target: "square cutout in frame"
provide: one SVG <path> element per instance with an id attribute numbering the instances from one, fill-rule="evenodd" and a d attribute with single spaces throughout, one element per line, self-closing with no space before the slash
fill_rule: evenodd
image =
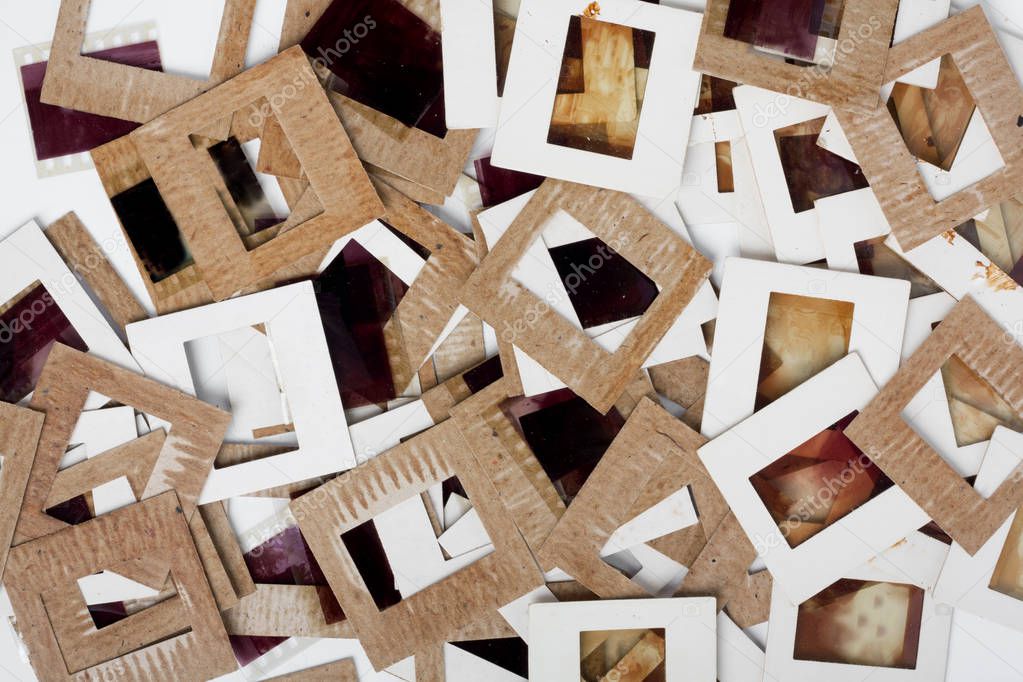
<path id="1" fill-rule="evenodd" d="M 699 29 L 699 14 L 639 0 L 606 0 L 597 6 L 570 0 L 523 0 L 517 19 L 516 32 L 532 39 L 515 41 L 501 108 L 501 118 L 493 152 L 493 163 L 500 167 L 648 196 L 662 197 L 680 186 L 692 115 L 700 92 L 700 75 L 690 68 Z"/>
<path id="2" fill-rule="evenodd" d="M 495 609 L 543 584 L 543 578 L 528 548 L 454 422 L 449 421 L 432 428 L 294 501 L 291 508 L 315 557 L 375 668 L 379 670 L 425 648 L 453 638 L 455 633 L 490 609 Z M 494 549 L 468 567 L 381 611 L 342 535 L 403 503 L 417 503 L 421 494 L 454 476 L 464 488 Z"/>
<path id="3" fill-rule="evenodd" d="M 765 673 L 770 678 L 796 682 L 808 682 L 825 679 L 837 682 L 853 682 L 869 678 L 883 682 L 921 682 L 945 678 L 947 651 L 952 622 L 952 609 L 939 607 L 927 586 L 925 574 L 932 573 L 934 558 L 925 553 L 916 553 L 887 570 L 882 557 L 853 570 L 807 599 L 793 604 L 778 587 L 772 595 Z"/>
<path id="4" fill-rule="evenodd" d="M 875 383 L 884 383 L 898 370 L 904 329 L 902 324 L 892 325 L 889 321 L 905 319 L 910 285 L 905 281 L 798 266 L 736 258 L 726 259 L 702 428 L 704 435 L 712 438 L 766 406 L 851 352 L 858 353 Z M 847 411 L 820 428 L 839 421 Z"/>
<path id="5" fill-rule="evenodd" d="M 245 401 L 234 405 L 229 436 L 243 443 L 267 443 L 265 436 L 278 436 L 286 432 L 296 440 L 270 456 L 212 470 L 200 494 L 202 504 L 346 470 L 356 464 L 312 284 L 303 282 L 135 323 L 127 327 L 129 342 L 149 375 L 190 395 L 197 394 L 197 382 L 212 389 L 220 382 L 227 384 L 228 404 L 234 399 Z M 228 347 L 223 359 L 202 367 L 196 357 L 188 358 L 189 343 L 212 338 L 214 344 L 222 342 Z M 261 345 L 268 348 L 264 356 L 246 356 Z M 248 364 L 237 367 L 235 360 L 244 360 Z"/>
<path id="6" fill-rule="evenodd" d="M 580 677 L 585 682 L 601 682 L 608 675 L 617 672 L 627 672 L 638 682 L 665 682 L 665 628 L 639 628 L 602 631 L 580 631 Z"/>
<path id="7" fill-rule="evenodd" d="M 821 0 L 799 0 L 795 2 L 736 0 L 708 0 L 693 68 L 711 75 L 843 108 L 871 111 L 878 105 L 878 91 L 883 83 L 885 62 L 893 33 L 898 5 L 898 0 L 847 0 L 843 3 Z M 805 17 L 806 23 L 801 25 L 795 17 Z"/>
<path id="8" fill-rule="evenodd" d="M 889 83 L 922 66 L 948 54 L 977 107 L 972 116 L 985 126 L 1004 165 L 985 177 L 982 173 L 969 187 L 938 201 L 934 199 L 919 172 L 917 159 L 909 149 L 892 114 L 883 106 L 869 113 L 836 110 L 850 144 L 879 201 L 893 233 L 902 249 L 908 251 L 982 213 L 988 208 L 1015 196 L 1023 178 L 1023 130 L 1017 124 L 1023 105 L 1023 92 L 981 7 L 973 7 L 893 47 L 889 53 L 884 81 Z"/>
<path id="9" fill-rule="evenodd" d="M 129 476 L 136 499 L 144 500 L 171 489 L 176 490 L 180 506 L 189 517 L 192 513 L 220 446 L 230 418 L 229 414 L 151 379 L 58 344 L 51 351 L 30 406 L 48 415 L 18 521 L 16 544 L 58 531 L 69 524 L 46 513 L 51 506 L 123 476 Z M 151 433 L 64 469 L 59 469 L 87 399 L 96 393 L 130 407 L 161 422 Z"/>
<path id="10" fill-rule="evenodd" d="M 195 679 L 225 674 L 237 668 L 231 647 L 178 500 L 172 490 L 158 496 L 75 527 L 69 528 L 12 549 L 8 566 L 8 588 L 13 608 L 37 673 L 42 679 L 71 680 L 93 677 L 106 678 L 144 677 L 171 657 L 180 663 L 179 675 Z M 168 576 L 177 594 L 156 605 L 103 628 L 96 628 L 86 608 L 73 617 L 55 615 L 47 602 L 58 604 L 80 590 L 75 580 L 109 569 L 159 590 Z M 93 662 L 64 648 L 71 643 L 82 645 Z"/>
<path id="11" fill-rule="evenodd" d="M 601 413 L 606 412 L 624 391 L 651 352 L 709 275 L 710 263 L 632 198 L 620 193 L 550 179 L 539 188 L 463 289 L 461 302 L 544 367 Z M 613 353 L 606 352 L 586 334 L 512 276 L 519 261 L 542 234 L 551 217 L 562 211 L 569 214 L 659 287 L 659 293 L 640 318 L 625 344 Z"/>
<path id="12" fill-rule="evenodd" d="M 795 602 L 803 601 L 929 522 L 926 514 L 847 438 L 843 431 L 854 414 L 866 407 L 878 390 L 859 357 L 851 353 L 780 399 L 731 428 L 700 449 L 700 457 L 778 585 Z"/>
<path id="13" fill-rule="evenodd" d="M 223 300 L 251 286 L 273 280 L 273 276 L 305 257 L 324 252 L 337 239 L 384 214 L 383 206 L 303 52 L 295 47 L 229 81 L 133 132 L 130 136 L 141 165 L 147 169 L 163 203 L 214 300 Z M 308 187 L 296 197 L 289 218 L 262 232 L 273 238 L 250 240 L 243 234 L 249 224 L 242 213 L 237 191 L 233 191 L 208 149 L 218 149 L 218 139 L 210 129 L 226 117 L 232 120 L 231 135 L 222 139 L 242 142 L 272 134 L 287 141 L 286 148 L 308 181 Z M 286 176 L 294 170 L 276 170 Z M 261 149 L 270 154 L 268 141 Z"/>
<path id="14" fill-rule="evenodd" d="M 627 679 L 632 680 L 676 682 L 711 682 L 715 681 L 717 643 L 716 638 L 717 612 L 713 598 L 696 597 L 675 599 L 590 601 L 533 604 L 529 609 L 529 674 L 532 682 L 563 682 L 569 680 Z M 607 668 L 605 676 L 596 676 L 596 670 Z"/>
<path id="15" fill-rule="evenodd" d="M 631 551 L 638 545 L 651 549 L 684 566 L 690 566 L 728 512 L 727 505 L 695 452 L 707 441 L 648 399 L 643 399 L 593 471 L 574 502 L 568 508 L 543 545 L 538 557 L 544 566 L 557 566 L 601 598 L 630 598 L 650 596 L 649 583 L 621 571 L 610 563 L 612 552 L 628 550 L 645 567 L 644 556 L 649 553 Z M 696 523 L 692 524 L 683 502 L 691 494 L 690 505 L 696 509 Z M 625 526 L 644 515 L 643 527 L 631 531 Z"/>
<path id="16" fill-rule="evenodd" d="M 92 0 L 62 0 L 42 91 L 43 101 L 49 104 L 124 120 L 145 123 L 204 92 L 213 86 L 230 78 L 243 69 L 256 0 L 225 0 L 216 50 L 207 81 L 117 63 L 81 54 Z"/>
<path id="17" fill-rule="evenodd" d="M 986 498 L 971 487 L 957 470 L 916 432 L 903 415 L 904 409 L 952 356 L 957 356 L 970 371 L 997 393 L 1017 418 L 1023 413 L 1023 384 L 1016 369 L 1023 360 L 1023 349 L 969 296 L 960 301 L 874 399 L 851 424 L 846 433 L 892 480 L 899 481 L 902 488 L 943 530 L 971 554 L 975 553 L 1023 502 L 1023 477 L 1011 476 Z"/>

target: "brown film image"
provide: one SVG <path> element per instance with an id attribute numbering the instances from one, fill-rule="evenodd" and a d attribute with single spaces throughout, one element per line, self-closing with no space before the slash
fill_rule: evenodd
<path id="1" fill-rule="evenodd" d="M 856 242 L 854 246 L 859 272 L 863 274 L 904 280 L 911 282 L 910 300 L 943 291 L 936 283 L 885 244 L 886 235 Z"/>
<path id="2" fill-rule="evenodd" d="M 1001 280 L 1008 291 L 1018 285 L 1023 286 L 1023 199 L 1018 195 L 992 207 L 982 214 L 969 220 L 955 228 L 955 233 L 965 239 L 986 257 L 1003 273 L 1009 276 L 1011 281 Z M 991 279 L 991 272 L 986 275 Z"/>
<path id="3" fill-rule="evenodd" d="M 997 391 L 956 355 L 951 355 L 940 369 L 957 445 L 962 447 L 990 440 L 996 426 L 1004 426 L 1018 432 L 1023 432 L 1023 421 Z"/>
<path id="4" fill-rule="evenodd" d="M 519 0 L 494 0 L 493 7 L 497 75 L 497 93 L 499 97 L 503 96 L 510 60 L 517 20 Z"/>
<path id="5" fill-rule="evenodd" d="M 916 669 L 923 613 L 924 591 L 917 586 L 899 583 L 841 579 L 798 606 L 793 657 L 798 660 L 904 669 Z"/>
<path id="6" fill-rule="evenodd" d="M 779 398 L 846 355 L 849 350 L 854 311 L 852 302 L 772 292 L 769 301 L 755 407 L 759 410 Z"/>
<path id="7" fill-rule="evenodd" d="M 1023 514 L 1017 511 L 1001 551 L 989 584 L 989 588 L 1018 600 L 1023 600 Z"/>
<path id="8" fill-rule="evenodd" d="M 896 83 L 887 102 L 887 106 L 910 153 L 917 158 L 947 171 L 951 169 L 976 107 L 976 103 L 951 55 L 946 54 L 941 59 L 937 86 L 933 89 L 902 83 Z"/>
<path id="9" fill-rule="evenodd" d="M 750 482 L 781 531 L 790 547 L 796 547 L 893 486 L 892 482 L 843 432 L 859 412 L 855 411 L 749 477 Z"/>
<path id="10" fill-rule="evenodd" d="M 656 33 L 584 16 L 574 16 L 570 19 L 548 137 L 548 143 L 626 159 L 632 159 L 636 141 Z"/>
<path id="11" fill-rule="evenodd" d="M 584 631 L 580 633 L 580 677 L 583 682 L 601 682 L 605 680 L 628 680 L 632 682 L 665 682 L 665 630 L 660 628 L 605 631 Z"/>

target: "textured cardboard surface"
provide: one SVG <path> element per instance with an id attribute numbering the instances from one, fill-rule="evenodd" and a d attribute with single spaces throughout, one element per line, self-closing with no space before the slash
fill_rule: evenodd
<path id="1" fill-rule="evenodd" d="M 351 638 L 355 636 L 349 623 L 345 621 L 329 624 L 325 622 L 316 586 L 257 584 L 253 593 L 241 598 L 238 605 L 222 613 L 228 633 L 232 635 L 287 637 Z"/>
<path id="2" fill-rule="evenodd" d="M 444 641 L 489 610 L 497 608 L 543 584 L 543 578 L 526 545 L 501 502 L 500 497 L 473 456 L 455 424 L 449 421 L 413 438 L 292 502 L 292 510 L 312 551 L 375 668 L 380 669 Z M 469 495 L 495 548 L 494 552 L 448 578 L 417 593 L 383 611 L 378 610 L 340 535 L 405 500 L 454 475 L 458 477 Z"/>
<path id="3" fill-rule="evenodd" d="M 837 110 L 842 127 L 902 249 L 907 251 L 983 212 L 992 206 L 1017 194 L 1023 179 L 1023 129 L 1017 124 L 1023 108 L 1023 92 L 981 7 L 977 5 L 893 47 L 889 53 L 884 82 L 890 82 L 943 55 L 950 54 L 976 103 L 1004 161 L 1005 166 L 970 187 L 936 203 L 919 176 L 915 159 L 908 150 L 889 111 L 883 106 L 865 113 Z"/>
<path id="4" fill-rule="evenodd" d="M 633 199 L 626 194 L 548 179 L 537 191 L 470 278 L 461 294 L 461 302 L 494 328 L 504 340 L 511 341 L 599 411 L 606 412 L 622 394 L 652 350 L 692 298 L 709 274 L 711 263 Z M 549 305 L 512 278 L 512 273 L 525 251 L 541 234 L 548 219 L 557 211 L 566 211 L 657 284 L 661 291 L 616 353 L 605 352 L 581 330 L 553 311 Z"/>
<path id="5" fill-rule="evenodd" d="M 130 136 L 144 165 L 148 168 L 215 300 L 222 300 L 275 275 L 309 255 L 322 253 L 337 239 L 384 214 L 382 206 L 343 129 L 332 111 L 303 52 L 296 46 L 134 131 Z M 224 118 L 235 116 L 235 123 L 269 119 L 251 107 L 262 98 L 268 98 L 268 106 L 301 164 L 322 211 L 294 211 L 276 237 L 248 251 L 220 194 L 208 179 L 220 177 L 209 154 L 197 154 L 191 138 Z"/>
<path id="6" fill-rule="evenodd" d="M 139 375 L 59 344 L 51 351 L 30 404 L 33 409 L 45 413 L 44 425 L 17 527 L 15 544 L 64 529 L 68 524 L 45 513 L 50 492 L 63 473 L 58 468 L 87 397 L 93 391 L 142 412 L 168 421 L 172 428 L 165 435 L 158 431 L 84 462 L 93 473 L 83 492 L 127 473 L 137 499 L 145 499 L 175 489 L 187 519 L 195 509 L 197 499 L 215 458 L 231 416 L 210 405 Z M 138 457 L 119 455 L 125 449 L 138 451 Z M 129 467 L 143 466 L 136 477 Z M 78 465 L 66 470 L 69 475 Z"/>
<path id="7" fill-rule="evenodd" d="M 757 557 L 756 550 L 745 534 L 734 514 L 729 511 L 692 565 L 678 592 L 677 596 L 714 596 L 717 600 L 718 608 L 724 608 L 732 619 L 741 627 L 747 627 L 766 621 L 769 615 L 773 582 L 770 573 L 765 570 L 752 574 L 747 571 Z"/>
<path id="8" fill-rule="evenodd" d="M 395 377 L 395 385 L 405 386 L 426 360 L 434 344 L 458 306 L 458 291 L 475 269 L 477 262 L 473 241 L 423 209 L 389 185 L 378 181 L 374 184 L 383 202 L 386 212 L 381 220 L 429 250 L 430 254 L 424 266 L 402 299 L 384 330 L 385 337 L 395 334 L 401 339 L 407 375 Z"/>
<path id="9" fill-rule="evenodd" d="M 846 434 L 887 476 L 904 490 L 943 530 L 972 555 L 996 532 L 1001 525 L 1023 502 L 1023 465 L 1019 466 L 986 500 L 925 442 L 902 417 L 903 410 L 952 354 L 957 356 L 1000 395 L 1017 415 L 1023 414 L 1023 377 L 1018 370 L 1023 364 L 1023 349 L 970 297 L 965 297 L 957 305 L 847 429 Z"/>
<path id="10" fill-rule="evenodd" d="M 601 558 L 601 551 L 615 530 L 642 512 L 685 486 L 689 486 L 699 515 L 699 525 L 674 533 L 682 540 L 664 554 L 684 565 L 691 564 L 728 512 L 728 507 L 695 452 L 707 440 L 674 418 L 650 400 L 644 399 L 640 403 L 545 542 L 540 552 L 541 563 L 559 567 L 601 598 L 649 597 L 643 589 Z"/>
<path id="11" fill-rule="evenodd" d="M 187 527 L 185 516 L 174 493 L 167 492 L 142 502 L 14 548 L 9 557 L 7 586 L 19 627 L 40 680 L 77 680 L 98 679 L 147 680 L 163 678 L 172 660 L 176 675 L 183 679 L 205 679 L 233 671 L 238 667 Z M 73 624 L 67 619 L 55 619 L 50 605 L 65 602 L 68 594 L 78 592 L 77 579 L 105 569 L 116 569 L 140 560 L 151 567 L 150 578 L 169 571 L 178 594 L 107 628 L 76 631 L 78 641 L 94 644 L 93 655 L 101 649 L 105 657 L 83 669 L 70 671 L 63 649 L 67 643 L 58 637 Z M 189 627 L 190 632 L 176 634 Z"/>
<path id="12" fill-rule="evenodd" d="M 512 421 L 501 409 L 500 404 L 508 398 L 518 395 L 520 390 L 516 380 L 507 376 L 451 409 L 451 415 L 481 466 L 500 494 L 508 513 L 533 552 L 538 552 L 565 512 L 566 506 L 529 446 Z M 642 398 L 652 396 L 652 388 L 644 376 L 636 379 L 615 406 L 624 418 L 628 418 Z M 545 569 L 554 569 L 554 565 L 546 565 Z"/>
<path id="13" fill-rule="evenodd" d="M 225 0 L 217 46 L 209 77 L 206 81 L 109 62 L 81 54 L 91 0 L 62 0 L 55 30 L 41 97 L 45 103 L 131 121 L 145 123 L 244 70 L 245 56 L 257 0 Z"/>
<path id="14" fill-rule="evenodd" d="M 0 452 L 4 458 L 0 474 L 0 577 L 3 574 L 33 463 L 44 418 L 40 413 L 5 403 L 0 403 Z"/>
<path id="15" fill-rule="evenodd" d="M 834 66 L 829 69 L 815 66 L 801 67 L 774 56 L 756 52 L 750 44 L 724 37 L 725 23 L 731 0 L 708 0 L 694 63 L 694 69 L 714 76 L 840 107 L 872 112 L 879 103 L 878 91 L 884 82 L 884 72 L 898 7 L 898 0 L 849 0 L 845 3 Z"/>
<path id="16" fill-rule="evenodd" d="M 45 234 L 71 269 L 81 277 L 95 294 L 122 334 L 127 324 L 144 319 L 148 316 L 131 291 L 115 271 L 103 252 L 73 211 L 63 216 L 45 230 Z"/>

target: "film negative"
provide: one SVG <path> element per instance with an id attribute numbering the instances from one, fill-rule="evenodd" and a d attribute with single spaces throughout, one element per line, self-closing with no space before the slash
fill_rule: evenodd
<path id="1" fill-rule="evenodd" d="M 93 164 L 89 151 L 95 147 L 127 134 L 137 127 L 136 123 L 41 103 L 40 96 L 51 44 L 44 43 L 14 49 L 14 60 L 20 81 L 24 108 L 32 136 L 32 148 L 38 177 L 43 178 L 92 168 Z M 162 70 L 155 22 L 146 22 L 88 34 L 83 42 L 82 52 L 93 57 L 153 70 Z"/>

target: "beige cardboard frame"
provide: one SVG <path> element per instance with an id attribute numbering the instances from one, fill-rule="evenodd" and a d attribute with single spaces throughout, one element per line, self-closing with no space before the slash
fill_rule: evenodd
<path id="1" fill-rule="evenodd" d="M 745 42 L 724 37 L 725 24 L 730 0 L 708 0 L 693 69 L 718 77 L 839 107 L 870 112 L 877 107 L 898 7 L 898 0 L 850 0 L 846 2 L 838 38 L 835 63 L 829 70 L 820 66 L 799 67 L 775 56 L 759 53 Z M 779 101 L 786 97 L 779 93 Z"/>
<path id="2" fill-rule="evenodd" d="M 147 122 L 241 72 L 244 68 L 246 51 L 253 22 L 256 0 L 225 0 L 224 11 L 209 79 L 205 81 L 102 60 L 81 55 L 91 0 L 62 0 L 55 30 L 41 96 L 44 103 L 141 123 Z"/>
<path id="3" fill-rule="evenodd" d="M 449 421 L 433 428 L 333 480 L 294 501 L 291 508 L 306 539 L 375 669 L 382 669 L 419 651 L 442 643 L 489 610 L 493 610 L 544 584 L 543 576 L 495 490 L 454 423 Z M 405 500 L 456 474 L 469 495 L 495 548 L 493 552 L 452 576 L 417 593 L 382 612 L 378 610 L 340 535 Z"/>
<path id="4" fill-rule="evenodd" d="M 5 403 L 0 403 L 0 454 L 3 458 L 2 470 L 0 470 L 0 576 L 3 576 L 9 550 L 12 545 L 15 530 L 43 426 L 44 415 L 30 410 Z"/>
<path id="5" fill-rule="evenodd" d="M 517 378 L 506 376 L 452 408 L 450 414 L 480 464 L 502 497 L 505 507 L 532 551 L 537 554 L 566 511 L 566 506 L 523 437 L 500 407 L 502 402 L 521 393 Z M 649 382 L 643 377 L 633 383 L 614 406 L 626 420 L 643 397 L 654 395 Z M 545 565 L 545 570 L 554 569 L 554 565 Z"/>
<path id="6" fill-rule="evenodd" d="M 499 332 L 504 341 L 511 341 L 599 411 L 606 412 L 622 394 L 644 362 L 710 274 L 711 263 L 631 197 L 618 192 L 549 179 L 543 183 L 469 279 L 461 294 L 461 302 Z M 582 331 L 552 310 L 550 305 L 511 277 L 522 255 L 541 234 L 548 220 L 558 211 L 566 211 L 656 283 L 661 290 L 619 349 L 611 354 L 601 348 Z"/>
<path id="7" fill-rule="evenodd" d="M 396 372 L 395 386 L 406 386 L 429 356 L 439 336 L 458 308 L 458 295 L 461 287 L 474 271 L 478 263 L 473 241 L 420 207 L 397 190 L 378 180 L 374 184 L 386 210 L 383 221 L 431 251 L 425 264 L 399 304 L 384 330 L 385 339 L 397 334 L 402 343 L 406 373 Z"/>
<path id="8" fill-rule="evenodd" d="M 304 53 L 296 46 L 162 116 L 129 134 L 158 188 L 215 300 L 223 300 L 291 266 L 307 255 L 324 253 L 337 239 L 381 216 L 385 211 L 342 126 L 334 114 Z M 202 149 L 194 149 L 191 137 L 232 116 L 238 129 L 255 118 L 264 123 L 273 115 L 300 162 L 322 211 L 310 218 L 296 208 L 276 237 L 249 251 L 238 232 L 224 198 L 208 179 L 215 171 L 213 159 Z M 266 97 L 268 111 L 261 111 L 254 105 Z M 235 112 L 242 112 L 242 124 Z"/>
<path id="9" fill-rule="evenodd" d="M 22 506 L 15 537 L 15 545 L 67 528 L 66 523 L 46 514 L 54 488 L 66 477 L 75 476 L 79 480 L 67 485 L 72 494 L 78 494 L 126 474 L 138 499 L 147 499 L 168 490 L 176 490 L 187 519 L 195 509 L 198 497 L 210 471 L 231 417 L 228 413 L 154 381 L 56 343 L 43 370 L 30 406 L 46 415 L 37 453 Z M 95 392 L 149 415 L 165 420 L 172 425 L 169 431 L 158 430 L 63 471 L 58 468 L 87 397 Z M 85 466 L 80 475 L 74 472 L 79 466 Z"/>
<path id="10" fill-rule="evenodd" d="M 958 474 L 902 417 L 902 411 L 953 354 L 957 356 L 1004 399 L 1016 414 L 1023 415 L 1023 377 L 1018 370 L 1023 364 L 1023 348 L 970 297 L 965 297 L 956 306 L 846 430 L 846 435 L 919 505 L 943 530 L 972 555 L 985 543 L 1023 502 L 1023 463 L 986 499 Z"/>
<path id="11" fill-rule="evenodd" d="M 976 103 L 1004 162 L 1003 167 L 987 177 L 939 202 L 934 201 L 918 172 L 915 158 L 910 154 L 887 107 L 882 106 L 871 112 L 859 113 L 836 110 L 844 131 L 902 249 L 907 251 L 983 212 L 988 208 L 1017 194 L 1023 181 L 1023 129 L 1017 123 L 1023 108 L 1023 92 L 981 7 L 977 6 L 957 15 L 893 47 L 889 53 L 884 82 L 888 83 L 945 54 L 951 55 Z"/>
<path id="12" fill-rule="evenodd" d="M 254 592 L 241 598 L 237 605 L 222 614 L 228 633 L 232 635 L 332 638 L 355 638 L 352 628 L 347 620 L 329 624 L 324 619 L 316 586 L 256 584 Z"/>
<path id="13" fill-rule="evenodd" d="M 539 555 L 542 564 L 557 566 L 601 598 L 649 597 L 646 591 L 601 558 L 601 551 L 616 529 L 678 490 L 689 486 L 699 513 L 699 523 L 651 542 L 652 546 L 683 565 L 690 565 L 728 513 L 727 504 L 697 455 L 697 451 L 707 440 L 648 399 L 643 398 L 544 544 Z"/>
<path id="14" fill-rule="evenodd" d="M 147 680 L 165 674 L 168 660 L 175 661 L 175 675 L 191 679 L 205 679 L 233 671 L 238 667 L 175 493 L 169 492 L 12 549 L 9 560 L 7 586 L 18 624 L 37 674 L 45 680 L 87 680 L 96 679 Z M 149 581 L 155 578 L 162 584 L 166 571 L 156 570 L 156 565 L 169 570 L 178 594 L 113 626 L 128 635 L 113 642 L 98 629 L 76 638 L 82 643 L 90 641 L 117 656 L 75 672 L 70 673 L 58 634 L 70 624 L 65 621 L 53 623 L 43 600 L 49 595 L 56 600 L 78 590 L 76 579 L 106 569 L 134 562 L 150 566 Z M 174 635 L 189 626 L 190 632 Z"/>
<path id="15" fill-rule="evenodd" d="M 115 271 L 104 253 L 75 213 L 69 212 L 45 229 L 44 233 L 70 268 L 79 275 L 96 295 L 115 324 L 122 338 L 127 324 L 145 319 L 149 316 L 136 299 L 131 290 Z"/>
<path id="16" fill-rule="evenodd" d="M 332 91 L 326 93 L 351 138 L 354 146 L 363 161 L 416 187 L 398 188 L 416 200 L 431 203 L 443 203 L 429 200 L 434 193 L 444 197 L 451 195 L 477 137 L 478 130 L 449 130 L 443 140 L 422 130 L 406 126 L 393 118 Z M 288 0 L 280 46 L 281 51 L 298 44 L 320 18 L 332 0 Z M 439 0 L 399 0 L 407 7 L 437 31 L 441 30 Z"/>
<path id="17" fill-rule="evenodd" d="M 773 586 L 773 580 L 769 571 L 763 570 L 750 574 L 749 568 L 757 558 L 757 553 L 734 514 L 729 511 L 692 565 L 676 596 L 714 596 L 717 600 L 718 609 L 724 609 L 739 627 L 749 627 L 768 620 Z"/>

